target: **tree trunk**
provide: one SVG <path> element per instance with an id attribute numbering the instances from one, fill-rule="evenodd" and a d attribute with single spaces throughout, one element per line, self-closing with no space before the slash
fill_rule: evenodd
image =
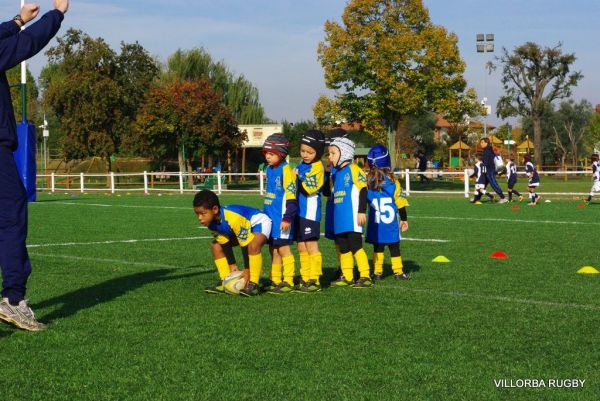
<path id="1" fill-rule="evenodd" d="M 542 154 L 542 136 L 541 121 L 541 117 L 537 115 L 533 115 L 532 118 L 533 122 L 534 138 L 534 158 L 535 162 L 538 166 L 543 165 Z"/>
<path id="2" fill-rule="evenodd" d="M 185 172 L 185 163 L 183 158 L 182 149 L 180 145 L 178 148 L 178 159 L 179 171 L 181 172 Z"/>

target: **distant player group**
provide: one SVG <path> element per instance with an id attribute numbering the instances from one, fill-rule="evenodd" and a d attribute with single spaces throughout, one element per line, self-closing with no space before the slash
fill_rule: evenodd
<path id="1" fill-rule="evenodd" d="M 480 142 L 480 146 L 484 151 L 476 153 L 476 160 L 471 177 L 475 179 L 475 191 L 471 203 L 479 205 L 483 196 L 489 197 L 491 202 L 496 202 L 495 195 L 487 191 L 488 183 L 499 196 L 499 203 L 513 202 L 513 195 L 518 197 L 519 202 L 523 200 L 523 196 L 515 188 L 517 181 L 517 168 L 513 155 L 507 158 L 505 167 L 500 157 L 494 153 L 488 138 L 483 138 Z M 531 156 L 527 154 L 523 157 L 525 164 L 525 172 L 528 178 L 529 206 L 536 206 L 541 198 L 537 193 L 540 183 L 540 178 L 537 170 L 531 160 Z M 600 192 L 600 166 L 598 153 L 591 156 L 592 161 L 593 185 L 586 202 L 590 202 L 596 192 Z M 505 168 L 508 190 L 508 200 L 504 195 L 495 178 L 498 167 Z"/>
<path id="2" fill-rule="evenodd" d="M 384 247 L 389 249 L 394 277 L 399 280 L 411 279 L 404 271 L 400 248 L 400 235 L 408 229 L 406 207 L 408 203 L 401 195 L 401 185 L 392 173 L 390 156 L 386 147 L 377 144 L 368 153 L 368 175 L 353 162 L 355 145 L 343 129 L 334 129 L 327 137 L 319 130 L 309 130 L 303 134 L 300 144 L 301 163 L 294 169 L 285 161 L 289 150 L 289 142 L 283 134 L 274 134 L 265 139 L 263 153 L 267 162 L 266 177 L 267 182 L 263 210 L 241 205 L 221 205 L 216 194 L 208 190 L 199 191 L 195 196 L 193 206 L 200 223 L 210 229 L 214 237 L 211 248 L 220 280 L 214 287 L 209 287 L 205 291 L 212 294 L 226 293 L 222 282 L 230 273 L 239 270 L 232 248 L 240 245 L 244 260 L 246 284 L 239 294 L 254 297 L 263 291 L 280 296 L 294 292 L 313 294 L 322 291 L 322 257 L 318 243 L 321 237 L 321 196 L 327 196 L 325 215 L 325 238 L 334 240 L 340 266 L 339 277 L 331 282 L 331 286 L 363 289 L 374 287 L 374 281 L 383 279 Z M 260 288 L 259 281 L 263 267 L 261 248 L 268 243 L 271 256 L 270 280 Z M 363 245 L 363 228 L 366 224 L 366 242 L 373 245 L 373 273 Z M 300 265 L 300 278 L 296 280 L 295 258 L 290 247 L 296 242 Z M 328 161 L 325 167 L 321 160 L 327 146 Z M 356 279 L 354 269 L 355 261 L 359 271 Z"/>

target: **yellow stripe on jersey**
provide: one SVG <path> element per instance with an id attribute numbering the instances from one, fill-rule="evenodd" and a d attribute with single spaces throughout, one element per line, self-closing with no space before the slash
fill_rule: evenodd
<path id="1" fill-rule="evenodd" d="M 238 241 L 239 245 L 243 247 L 248 245 L 252 241 L 254 237 L 251 231 L 251 221 L 247 219 L 243 216 L 239 214 L 229 210 L 224 210 L 224 218 L 231 228 Z"/>
<path id="2" fill-rule="evenodd" d="M 226 236 L 215 231 L 212 231 L 212 235 L 214 236 L 216 242 L 222 245 L 223 245 L 229 242 L 229 238 Z"/>
<path id="3" fill-rule="evenodd" d="M 283 169 L 283 185 L 285 189 L 285 201 L 290 200 L 296 200 L 296 189 L 297 191 L 296 182 L 296 174 L 294 173 L 289 165 L 285 165 Z"/>
<path id="4" fill-rule="evenodd" d="M 354 184 L 360 192 L 363 188 L 367 188 L 367 180 L 365 172 L 359 167 L 355 164 L 351 164 L 350 169 L 352 173 L 352 179 Z"/>
<path id="5" fill-rule="evenodd" d="M 305 178 L 301 185 L 302 185 L 309 197 L 314 194 L 315 194 L 323 187 L 324 183 L 324 170 L 322 162 L 319 161 L 311 164 L 311 168 L 310 171 L 306 173 Z"/>
<path id="6" fill-rule="evenodd" d="M 401 186 L 400 182 L 396 179 L 394 179 L 394 184 L 395 182 L 396 188 L 394 193 L 394 197 L 397 208 L 400 209 L 409 205 L 407 199 L 401 196 Z"/>

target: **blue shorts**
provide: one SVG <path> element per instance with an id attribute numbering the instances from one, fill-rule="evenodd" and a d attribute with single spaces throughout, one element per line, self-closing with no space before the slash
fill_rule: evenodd
<path id="1" fill-rule="evenodd" d="M 288 239 L 274 238 L 270 238 L 268 242 L 269 246 L 276 247 L 284 246 L 293 244 L 294 240 L 293 238 Z"/>
<path id="2" fill-rule="evenodd" d="M 298 217 L 296 223 L 296 239 L 298 242 L 311 241 L 318 241 L 320 238 L 320 222 L 315 221 L 300 217 Z"/>

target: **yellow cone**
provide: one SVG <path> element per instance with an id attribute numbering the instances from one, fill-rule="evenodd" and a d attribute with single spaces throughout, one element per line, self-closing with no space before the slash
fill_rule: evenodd
<path id="1" fill-rule="evenodd" d="M 439 263 L 449 263 L 450 261 L 449 259 L 444 256 L 438 256 L 432 260 L 432 262 Z"/>
<path id="2" fill-rule="evenodd" d="M 595 268 L 591 266 L 584 266 L 576 273 L 581 274 L 600 274 L 600 272 Z"/>

